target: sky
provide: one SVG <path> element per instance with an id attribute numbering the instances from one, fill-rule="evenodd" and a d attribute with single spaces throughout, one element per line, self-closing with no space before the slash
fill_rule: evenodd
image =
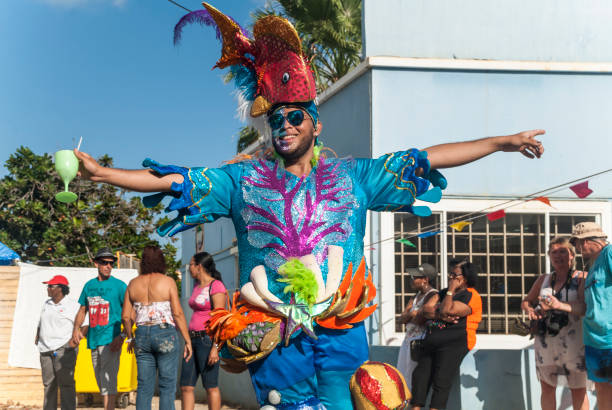
<path id="1" fill-rule="evenodd" d="M 172 43 L 174 25 L 187 12 L 166 0 L 1 0 L 0 5 L 0 164 L 0 178 L 8 173 L 3 164 L 19 146 L 30 147 L 37 155 L 72 148 L 83 137 L 81 149 L 95 157 L 107 154 L 113 158 L 116 168 L 138 169 L 146 156 L 162 163 L 189 166 L 217 166 L 235 155 L 238 129 L 243 125 L 236 117 L 236 104 L 232 85 L 222 83 L 222 70 L 211 70 L 219 57 L 221 48 L 212 28 L 193 25 L 184 30 L 182 43 L 176 47 Z M 250 13 L 265 4 L 265 0 L 225 0 L 211 3 L 247 28 L 251 25 Z M 192 10 L 203 7 L 197 0 L 178 0 L 180 4 Z"/>
<path id="2" fill-rule="evenodd" d="M 173 26 L 187 12 L 165 0 L 1 0 L 0 8 L 0 178 L 8 173 L 3 164 L 19 146 L 27 146 L 38 154 L 70 148 L 83 136 L 82 150 L 96 157 L 107 154 L 114 158 L 116 167 L 139 168 L 143 159 L 149 157 L 163 163 L 191 166 L 217 166 L 234 155 L 240 122 L 235 116 L 237 104 L 232 94 L 233 86 L 222 82 L 223 70 L 210 70 L 220 56 L 220 45 L 212 28 L 193 25 L 185 29 L 182 43 L 176 47 L 172 43 Z M 244 26 L 250 26 L 250 13 L 264 4 L 265 0 L 224 0 L 211 3 Z M 201 2 L 194 0 L 178 0 L 189 9 L 201 8 Z"/>

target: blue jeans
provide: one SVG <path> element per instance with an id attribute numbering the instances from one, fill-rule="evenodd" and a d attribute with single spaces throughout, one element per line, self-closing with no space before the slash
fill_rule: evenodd
<path id="1" fill-rule="evenodd" d="M 205 389 L 214 388 L 218 386 L 219 362 L 212 365 L 208 365 L 208 359 L 212 346 L 212 341 L 208 335 L 201 336 L 192 336 L 191 338 L 193 353 L 189 361 L 183 363 L 182 368 L 180 382 L 180 386 L 195 386 L 198 378 L 201 374 L 202 380 L 202 384 Z"/>
<path id="2" fill-rule="evenodd" d="M 176 389 L 177 373 L 179 357 L 179 342 L 176 329 L 170 325 L 155 325 L 151 326 L 141 326 L 136 329 L 135 338 L 135 353 L 137 361 L 137 377 L 138 381 L 136 407 L 137 410 L 150 410 L 152 398 L 155 390 L 155 381 L 157 373 L 159 378 L 159 389 L 160 397 L 159 406 L 160 410 L 174 410 L 174 404 Z"/>

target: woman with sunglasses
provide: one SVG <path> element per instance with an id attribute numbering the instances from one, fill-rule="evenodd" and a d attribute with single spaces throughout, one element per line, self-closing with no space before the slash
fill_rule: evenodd
<path id="1" fill-rule="evenodd" d="M 417 366 L 413 372 L 412 381 L 412 409 L 419 410 L 424 406 L 430 386 L 433 390 L 430 406 L 432 410 L 445 408 L 454 377 L 465 355 L 474 347 L 476 340 L 476 331 L 482 315 L 482 304 L 480 294 L 474 289 L 477 279 L 477 270 L 473 264 L 465 260 L 452 259 L 450 263 L 450 271 L 448 277 L 448 288 L 443 289 L 426 303 L 423 309 L 425 317 L 430 319 L 427 324 L 427 334 L 420 349 Z"/>
<path id="2" fill-rule="evenodd" d="M 411 298 L 400 318 L 401 323 L 405 324 L 405 337 L 400 349 L 398 357 L 397 368 L 402 374 L 406 382 L 407 386 L 411 386 L 412 373 L 417 364 L 417 362 L 411 358 L 411 345 L 413 340 L 420 340 L 424 338 L 426 333 L 426 319 L 423 315 L 423 305 L 438 291 L 432 286 L 437 276 L 437 271 L 435 267 L 429 264 L 425 263 L 416 268 L 409 270 L 411 278 L 411 286 L 416 292 L 415 296 Z"/>
<path id="3" fill-rule="evenodd" d="M 180 382 L 182 397 L 182 410 L 193 410 L 195 405 L 194 387 L 201 375 L 202 384 L 205 389 L 209 408 L 213 410 L 219 410 L 221 406 L 221 394 L 218 386 L 219 358 L 218 347 L 206 333 L 207 323 L 211 316 L 211 311 L 216 308 L 224 308 L 228 300 L 227 293 L 220 274 L 216 267 L 213 256 L 206 252 L 195 253 L 189 264 L 189 273 L 197 282 L 188 303 L 193 310 L 193 314 L 189 323 L 189 333 L 194 351 L 193 357 L 182 366 Z"/>

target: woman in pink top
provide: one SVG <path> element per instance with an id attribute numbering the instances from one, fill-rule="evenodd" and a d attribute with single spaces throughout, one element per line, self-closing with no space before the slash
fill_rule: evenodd
<path id="1" fill-rule="evenodd" d="M 190 360 L 183 364 L 181 376 L 182 410 L 193 410 L 195 405 L 194 388 L 198 378 L 201 374 L 203 386 L 206 390 L 209 409 L 214 410 L 221 409 L 221 397 L 218 385 L 219 359 L 218 348 L 206 333 L 207 323 L 210 318 L 211 311 L 216 308 L 224 307 L 227 299 L 227 292 L 220 275 L 216 268 L 212 256 L 205 251 L 194 255 L 190 261 L 189 270 L 192 277 L 197 280 L 198 285 L 194 287 L 192 294 L 189 300 L 189 306 L 194 310 L 189 325 L 189 333 L 193 350 L 193 355 Z"/>

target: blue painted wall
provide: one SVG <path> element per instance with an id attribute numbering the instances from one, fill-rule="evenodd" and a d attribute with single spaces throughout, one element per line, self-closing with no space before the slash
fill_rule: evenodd
<path id="1" fill-rule="evenodd" d="M 374 68 L 372 72 L 372 144 L 374 156 L 409 147 L 423 148 L 440 143 L 465 140 L 481 137 L 507 134 L 534 128 L 544 128 L 548 133 L 542 137 L 546 151 L 541 160 L 530 160 L 517 153 L 497 153 L 476 163 L 443 171 L 449 181 L 448 194 L 527 194 L 586 175 L 609 168 L 612 143 L 609 133 L 612 128 L 612 75 L 508 72 L 448 71 Z M 612 197 L 612 178 L 608 175 L 591 182 L 597 197 Z M 559 195 L 573 195 L 567 189 Z"/>
<path id="2" fill-rule="evenodd" d="M 331 147 L 341 157 L 350 156 L 371 158 L 371 145 L 370 141 L 371 125 L 370 97 L 371 73 L 367 72 L 352 82 L 339 93 L 332 96 L 320 105 L 320 118 L 323 126 L 322 139 L 325 145 Z"/>
<path id="3" fill-rule="evenodd" d="M 612 27 L 609 23 L 612 18 L 612 3 L 605 0 L 524 0 L 502 1 L 474 0 L 466 1 L 444 0 L 363 0 L 363 19 L 364 55 L 369 56 L 387 56 L 509 60 L 557 61 L 612 61 Z"/>
<path id="4" fill-rule="evenodd" d="M 464 359 L 456 376 L 449 398 L 447 408 L 451 410 L 470 409 L 521 410 L 540 409 L 540 398 L 541 390 L 535 371 L 535 355 L 532 347 L 527 349 L 509 350 L 473 350 Z M 383 346 L 370 346 L 370 360 L 381 361 L 393 364 L 397 363 L 399 347 Z M 558 388 L 557 393 L 557 409 L 563 410 L 571 409 L 571 394 L 568 388 Z M 594 395 L 590 391 L 589 395 L 590 409 L 596 408 Z"/>

